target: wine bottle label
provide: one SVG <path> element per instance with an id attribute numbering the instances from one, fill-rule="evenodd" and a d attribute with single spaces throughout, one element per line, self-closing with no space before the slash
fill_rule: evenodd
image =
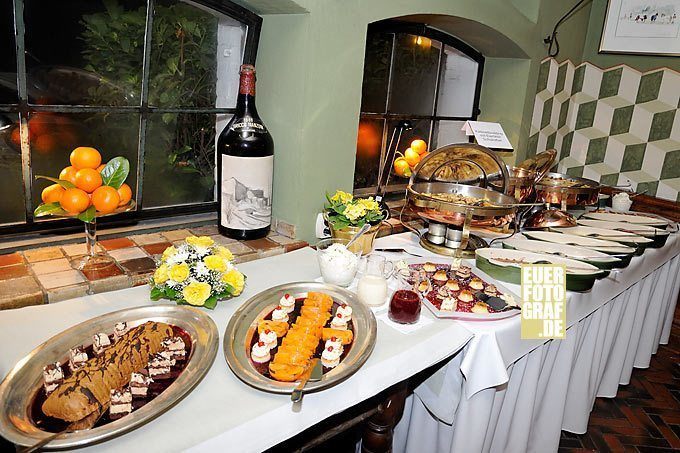
<path id="1" fill-rule="evenodd" d="M 256 121 L 251 117 L 245 117 L 234 123 L 230 125 L 230 129 L 240 133 L 243 132 L 247 132 L 262 133 L 267 132 L 267 129 L 262 122 Z"/>
<path id="2" fill-rule="evenodd" d="M 270 226 L 272 213 L 271 204 L 273 165 L 273 156 L 259 157 L 239 157 L 227 155 L 222 155 L 221 206 L 221 223 L 223 227 L 240 230 L 252 230 Z"/>

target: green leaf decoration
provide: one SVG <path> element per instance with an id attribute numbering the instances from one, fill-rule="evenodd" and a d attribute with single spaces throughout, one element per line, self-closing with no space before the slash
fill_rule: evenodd
<path id="1" fill-rule="evenodd" d="M 129 161 L 125 158 L 121 156 L 113 158 L 109 161 L 101 172 L 103 183 L 103 185 L 110 186 L 117 189 L 125 182 L 130 170 L 130 166 Z"/>
<path id="2" fill-rule="evenodd" d="M 151 300 L 157 301 L 165 296 L 165 291 L 161 288 L 154 286 L 151 290 L 150 296 Z"/>
<path id="3" fill-rule="evenodd" d="M 218 299 L 217 300 L 217 296 L 214 295 L 210 297 L 205 301 L 203 306 L 209 309 L 213 309 L 216 307 Z"/>
<path id="4" fill-rule="evenodd" d="M 53 182 L 58 184 L 64 188 L 65 189 L 73 188 L 76 187 L 74 184 L 69 181 L 51 177 L 42 175 L 38 175 L 34 178 L 39 179 L 45 179 Z"/>
<path id="5" fill-rule="evenodd" d="M 171 288 L 167 287 L 165 291 L 165 294 L 167 298 L 172 299 L 177 299 L 178 292 L 175 290 Z"/>
<path id="6" fill-rule="evenodd" d="M 94 206 L 90 206 L 90 207 L 81 213 L 76 217 L 80 220 L 87 223 L 91 223 L 95 218 L 96 214 L 96 210 Z"/>
<path id="7" fill-rule="evenodd" d="M 41 217 L 49 215 L 65 215 L 67 214 L 60 205 L 59 202 L 54 202 L 50 203 L 44 203 L 38 206 L 34 211 L 34 217 Z"/>

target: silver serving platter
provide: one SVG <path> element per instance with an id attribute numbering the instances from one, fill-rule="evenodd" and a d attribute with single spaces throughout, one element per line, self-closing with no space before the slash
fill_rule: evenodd
<path id="1" fill-rule="evenodd" d="M 360 302 L 355 294 L 338 286 L 317 282 L 294 282 L 270 288 L 256 295 L 244 303 L 232 316 L 226 328 L 223 340 L 223 348 L 227 363 L 236 376 L 247 384 L 264 391 L 283 394 L 291 393 L 297 384 L 296 382 L 281 382 L 265 377 L 256 370 L 250 359 L 250 348 L 252 336 L 257 333 L 258 321 L 278 305 L 280 298 L 287 293 L 296 298 L 305 297 L 308 292 L 322 292 L 331 296 L 336 303 L 345 303 L 353 309 L 352 320 L 354 332 L 354 339 L 349 352 L 337 367 L 323 375 L 322 379 L 316 382 L 308 382 L 304 392 L 313 392 L 333 386 L 356 372 L 369 357 L 375 345 L 377 330 L 376 321 L 372 310 Z"/>
<path id="2" fill-rule="evenodd" d="M 199 383 L 211 366 L 217 353 L 219 334 L 213 320 L 203 312 L 195 308 L 172 305 L 155 305 L 121 310 L 103 315 L 78 324 L 51 338 L 37 347 L 15 365 L 0 385 L 0 401 L 2 405 L 0 416 L 0 435 L 15 444 L 25 446 L 33 445 L 52 434 L 35 427 L 30 414 L 31 404 L 37 392 L 43 384 L 42 369 L 45 364 L 63 360 L 68 354 L 69 349 L 82 344 L 89 345 L 94 334 L 101 332 L 111 333 L 116 322 L 126 321 L 131 328 L 148 321 L 164 322 L 184 329 L 192 337 L 192 349 L 186 367 L 176 380 L 163 392 L 144 406 L 122 418 L 92 429 L 63 434 L 43 448 L 50 449 L 69 449 L 93 444 L 118 436 L 152 420 L 175 405 Z"/>

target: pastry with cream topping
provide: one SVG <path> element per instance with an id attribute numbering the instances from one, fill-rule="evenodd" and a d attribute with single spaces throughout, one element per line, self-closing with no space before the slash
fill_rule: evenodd
<path id="1" fill-rule="evenodd" d="M 73 372 L 85 365 L 88 359 L 88 355 L 84 350 L 82 346 L 79 346 L 74 348 L 70 349 L 69 354 L 69 367 L 72 373 Z"/>
<path id="2" fill-rule="evenodd" d="M 266 329 L 259 334 L 259 342 L 263 342 L 266 346 L 272 349 L 277 347 L 277 341 L 278 337 L 274 331 Z"/>
<path id="3" fill-rule="evenodd" d="M 52 392 L 63 382 L 64 378 L 64 374 L 59 362 L 47 364 L 43 369 L 44 386 L 45 391 L 48 395 Z"/>
<path id="4" fill-rule="evenodd" d="M 342 304 L 337 308 L 336 313 L 337 314 L 341 314 L 343 318 L 344 319 L 348 322 L 352 319 L 352 315 L 353 311 L 351 307 L 350 306 L 346 304 Z"/>
<path id="5" fill-rule="evenodd" d="M 284 322 L 288 322 L 289 320 L 288 311 L 284 309 L 280 306 L 277 306 L 273 311 L 271 316 L 273 321 Z"/>
<path id="6" fill-rule="evenodd" d="M 92 345 L 94 353 L 99 356 L 103 353 L 105 348 L 111 345 L 111 342 L 108 335 L 104 333 L 98 333 L 93 336 L 93 343 Z"/>
<path id="7" fill-rule="evenodd" d="M 347 328 L 348 320 L 344 318 L 342 314 L 341 313 L 337 313 L 335 317 L 332 320 L 330 326 L 331 328 L 341 330 L 346 330 Z"/>
<path id="8" fill-rule="evenodd" d="M 457 307 L 457 300 L 455 296 L 451 296 L 444 299 L 443 300 L 440 307 L 440 310 L 445 311 L 456 311 Z"/>
<path id="9" fill-rule="evenodd" d="M 164 354 L 161 352 L 151 355 L 148 365 L 149 376 L 155 379 L 167 379 L 171 377 L 170 373 L 172 368 L 176 363 L 175 359 L 168 356 L 168 354 Z"/>
<path id="10" fill-rule="evenodd" d="M 186 355 L 185 344 L 181 337 L 177 336 L 169 337 L 163 340 L 161 344 L 164 350 L 168 352 L 170 357 L 176 360 L 184 360 Z"/>
<path id="11" fill-rule="evenodd" d="M 270 349 L 263 341 L 259 341 L 253 345 L 251 352 L 251 358 L 254 362 L 259 363 L 265 363 L 271 361 L 271 356 Z"/>
<path id="12" fill-rule="evenodd" d="M 111 389 L 110 394 L 110 403 L 109 414 L 111 419 L 116 419 L 124 416 L 132 412 L 132 395 L 130 389 Z"/>
<path id="13" fill-rule="evenodd" d="M 279 306 L 283 308 L 287 313 L 290 313 L 294 311 L 295 307 L 295 298 L 289 294 L 284 294 L 286 295 L 282 296 L 279 302 Z"/>
<path id="14" fill-rule="evenodd" d="M 129 386 L 131 393 L 133 397 L 139 397 L 146 398 L 148 394 L 148 389 L 150 384 L 154 382 L 152 378 L 148 376 L 148 371 L 144 370 L 139 371 L 141 372 L 135 372 L 131 373 L 131 377 Z"/>
<path id="15" fill-rule="evenodd" d="M 115 341 L 118 341 L 124 334 L 128 332 L 129 328 L 126 322 L 119 322 L 115 324 L 114 329 L 114 337 Z"/>
<path id="16" fill-rule="evenodd" d="M 470 280 L 469 285 L 470 288 L 478 290 L 482 290 L 484 287 L 483 281 L 477 277 L 475 277 Z"/>
<path id="17" fill-rule="evenodd" d="M 333 368 L 337 366 L 340 362 L 340 358 L 343 351 L 342 347 L 339 348 L 332 345 L 325 348 L 321 356 L 321 361 L 323 366 L 327 368 Z"/>

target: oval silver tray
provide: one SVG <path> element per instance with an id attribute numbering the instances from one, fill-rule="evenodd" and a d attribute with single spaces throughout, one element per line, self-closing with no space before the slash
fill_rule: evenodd
<path id="1" fill-rule="evenodd" d="M 90 344 L 92 336 L 99 332 L 111 332 L 116 322 L 125 321 L 132 327 L 151 321 L 164 322 L 184 329 L 192 337 L 192 350 L 185 369 L 169 387 L 150 402 L 128 415 L 99 427 L 64 434 L 48 444 L 45 449 L 65 449 L 85 446 L 118 436 L 152 420 L 175 405 L 199 383 L 212 364 L 217 353 L 219 334 L 213 320 L 206 313 L 194 308 L 172 305 L 156 305 L 122 310 L 103 315 L 78 324 L 51 338 L 34 349 L 13 368 L 0 385 L 0 399 L 2 406 L 0 417 L 0 434 L 9 441 L 22 446 L 33 445 L 51 434 L 35 427 L 30 414 L 31 402 L 42 384 L 42 369 L 45 364 L 63 360 L 68 354 L 69 349 L 82 344 Z"/>
<path id="2" fill-rule="evenodd" d="M 258 321 L 276 306 L 283 295 L 287 293 L 297 298 L 303 297 L 310 291 L 327 293 L 338 303 L 347 303 L 353 310 L 352 318 L 354 333 L 354 339 L 350 350 L 347 355 L 337 367 L 323 375 L 322 379 L 316 382 L 309 382 L 305 387 L 305 392 L 316 391 L 333 386 L 356 372 L 369 357 L 375 345 L 377 329 L 376 321 L 372 311 L 358 300 L 355 294 L 338 286 L 317 282 L 294 282 L 270 288 L 256 295 L 244 303 L 232 316 L 226 328 L 223 340 L 223 348 L 227 363 L 236 376 L 247 384 L 264 391 L 283 394 L 291 393 L 297 384 L 296 382 L 281 382 L 265 377 L 255 369 L 250 359 L 250 346 L 252 337 L 257 331 Z"/>

